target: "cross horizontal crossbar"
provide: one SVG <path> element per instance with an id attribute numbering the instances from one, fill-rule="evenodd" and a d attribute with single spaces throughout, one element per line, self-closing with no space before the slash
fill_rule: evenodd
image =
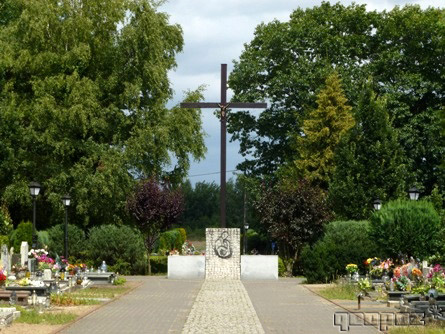
<path id="1" fill-rule="evenodd" d="M 221 104 L 217 103 L 195 102 L 186 102 L 180 104 L 181 109 L 182 108 L 221 108 Z M 226 104 L 227 109 L 228 108 L 238 108 L 242 109 L 247 108 L 267 108 L 267 103 L 252 103 L 234 102 L 230 102 Z"/>

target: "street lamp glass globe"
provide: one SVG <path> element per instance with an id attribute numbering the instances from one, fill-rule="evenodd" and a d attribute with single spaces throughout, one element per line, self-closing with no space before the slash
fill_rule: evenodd
<path id="1" fill-rule="evenodd" d="M 249 229 L 249 225 L 247 224 L 244 225 L 245 230 L 248 230 Z"/>
<path id="2" fill-rule="evenodd" d="M 376 199 L 373 204 L 374 205 L 374 209 L 378 211 L 379 210 L 380 210 L 382 205 L 382 201 L 378 199 Z"/>
<path id="3" fill-rule="evenodd" d="M 70 204 L 71 200 L 69 195 L 64 195 L 62 198 L 63 205 L 66 206 L 70 206 Z"/>
<path id="4" fill-rule="evenodd" d="M 29 187 L 31 196 L 35 197 L 38 196 L 41 188 L 41 185 L 39 183 L 32 181 L 34 182 L 30 182 Z"/>
<path id="5" fill-rule="evenodd" d="M 418 200 L 419 196 L 419 190 L 415 187 L 411 187 L 413 188 L 410 188 L 408 192 L 409 194 L 410 199 L 413 200 Z"/>

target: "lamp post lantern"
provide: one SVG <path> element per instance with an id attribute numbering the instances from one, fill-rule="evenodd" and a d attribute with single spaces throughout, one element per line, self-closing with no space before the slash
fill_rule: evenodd
<path id="1" fill-rule="evenodd" d="M 418 200 L 420 192 L 419 191 L 416 187 L 413 186 L 413 187 L 409 189 L 408 193 L 411 200 Z"/>
<path id="2" fill-rule="evenodd" d="M 64 240 L 64 252 L 65 260 L 69 259 L 68 258 L 68 207 L 70 206 L 71 200 L 70 196 L 68 195 L 64 195 L 62 198 L 62 202 L 65 208 L 65 221 Z"/>
<path id="3" fill-rule="evenodd" d="M 33 227 L 32 244 L 32 248 L 36 250 L 37 244 L 36 223 L 36 197 L 38 196 L 41 189 L 41 185 L 34 181 L 29 183 L 29 187 L 30 193 L 33 199 Z"/>
<path id="4" fill-rule="evenodd" d="M 377 198 L 373 203 L 374 208 L 377 212 L 378 211 L 380 210 L 382 205 L 382 201 L 381 200 Z"/>

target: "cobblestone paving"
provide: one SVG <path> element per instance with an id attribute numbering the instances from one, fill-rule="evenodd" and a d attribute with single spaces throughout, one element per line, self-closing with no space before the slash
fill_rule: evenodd
<path id="1" fill-rule="evenodd" d="M 201 334 L 224 333 L 251 334 L 264 333 L 263 329 L 250 300 L 245 288 L 240 280 L 205 280 L 194 304 L 183 330 L 183 334 Z"/>
<path id="2" fill-rule="evenodd" d="M 73 334 L 108 334 L 177 333 L 181 333 L 182 329 L 203 281 L 181 280 L 169 280 L 164 277 L 137 277 L 130 280 L 144 280 L 143 285 L 117 300 L 106 305 L 77 322 L 61 333 Z"/>
<path id="3" fill-rule="evenodd" d="M 319 334 L 340 333 L 340 326 L 334 326 L 334 316 L 335 312 L 341 312 L 345 314 L 345 310 L 320 297 L 309 291 L 304 287 L 298 284 L 298 279 L 282 279 L 275 281 L 242 281 L 264 329 L 265 333 L 273 333 L 294 334 L 298 333 L 311 334 Z M 342 333 L 378 333 L 376 328 L 369 326 L 358 325 L 356 326 L 351 326 L 348 331 Z"/>

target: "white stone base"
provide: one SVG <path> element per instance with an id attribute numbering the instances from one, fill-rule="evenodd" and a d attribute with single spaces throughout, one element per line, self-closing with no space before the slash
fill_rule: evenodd
<path id="1" fill-rule="evenodd" d="M 205 275 L 205 255 L 191 255 L 189 256 L 168 256 L 168 279 L 204 279 Z"/>
<path id="2" fill-rule="evenodd" d="M 241 255 L 241 279 L 246 280 L 278 280 L 278 255 Z"/>

